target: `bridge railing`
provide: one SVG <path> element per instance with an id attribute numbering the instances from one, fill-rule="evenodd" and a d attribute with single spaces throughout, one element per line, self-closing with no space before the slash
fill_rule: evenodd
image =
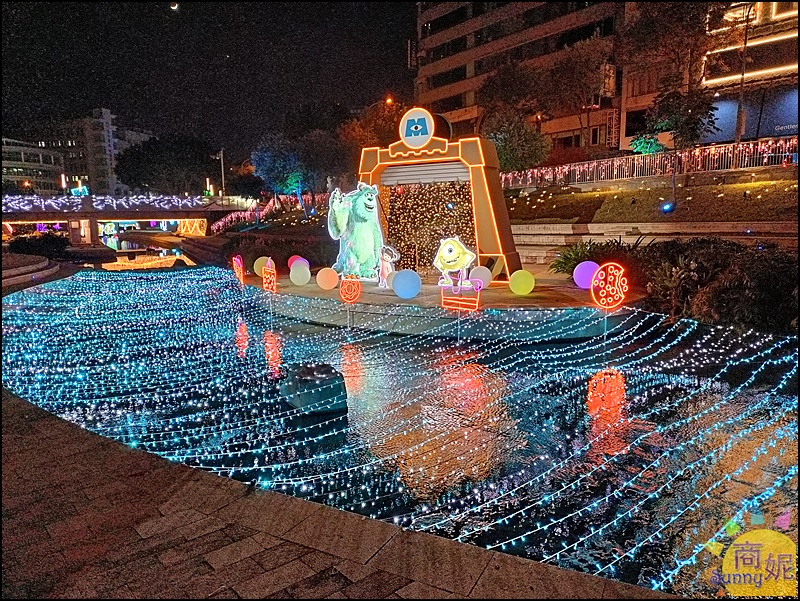
<path id="1" fill-rule="evenodd" d="M 155 196 L 129 196 L 121 197 L 96 195 L 92 196 L 49 196 L 27 195 L 3 195 L 2 200 L 2 213 L 55 212 L 74 213 L 118 211 L 122 210 L 133 211 L 143 211 L 155 209 L 164 210 L 197 211 L 222 210 L 226 211 L 250 208 L 255 201 L 238 197 L 174 196 L 159 195 Z"/>
<path id="2" fill-rule="evenodd" d="M 731 144 L 712 146 L 642 155 L 634 155 L 544 167 L 537 167 L 523 171 L 500 173 L 503 188 L 542 187 L 601 182 L 644 177 L 671 175 L 674 169 L 676 174 L 706 172 L 784 164 L 788 162 L 797 162 L 798 136 Z"/>

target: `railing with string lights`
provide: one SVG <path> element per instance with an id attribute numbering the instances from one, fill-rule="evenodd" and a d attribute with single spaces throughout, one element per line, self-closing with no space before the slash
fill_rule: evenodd
<path id="1" fill-rule="evenodd" d="M 643 177 L 672 175 L 673 171 L 677 174 L 730 170 L 736 164 L 742 169 L 773 165 L 797 164 L 798 136 L 732 144 L 709 146 L 683 150 L 603 159 L 548 167 L 538 167 L 523 171 L 501 173 L 502 188 L 544 187 L 548 186 L 600 182 Z"/>

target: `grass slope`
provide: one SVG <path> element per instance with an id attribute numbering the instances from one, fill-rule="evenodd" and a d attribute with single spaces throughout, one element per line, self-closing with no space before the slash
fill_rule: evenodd
<path id="1" fill-rule="evenodd" d="M 665 214 L 660 211 L 661 205 L 671 197 L 671 188 L 646 188 L 605 192 L 564 192 L 552 189 L 538 191 L 515 198 L 507 198 L 511 223 L 617 223 L 754 221 L 798 221 L 798 186 L 795 180 L 776 181 L 677 188 L 677 205 L 673 212 Z"/>

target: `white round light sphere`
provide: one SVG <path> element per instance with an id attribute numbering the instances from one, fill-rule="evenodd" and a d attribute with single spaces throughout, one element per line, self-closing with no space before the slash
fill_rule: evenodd
<path id="1" fill-rule="evenodd" d="M 290 281 L 297 286 L 304 286 L 311 280 L 311 273 L 308 267 L 302 264 L 300 264 L 292 267 L 290 271 Z"/>
<path id="2" fill-rule="evenodd" d="M 483 289 L 488 288 L 492 280 L 492 275 L 491 270 L 484 266 L 476 266 L 471 270 L 469 275 L 469 279 L 479 279 L 483 285 Z"/>

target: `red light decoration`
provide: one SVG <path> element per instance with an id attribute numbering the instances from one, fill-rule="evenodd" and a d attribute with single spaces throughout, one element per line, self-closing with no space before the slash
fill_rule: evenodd
<path id="1" fill-rule="evenodd" d="M 365 382 L 365 371 L 363 363 L 363 356 L 359 346 L 349 343 L 344 343 L 341 348 L 342 355 L 341 366 L 341 371 L 344 379 L 347 392 L 354 394 L 359 394 L 363 389 Z"/>
<path id="2" fill-rule="evenodd" d="M 262 270 L 262 284 L 263 290 L 267 291 L 273 294 L 277 292 L 277 275 L 274 263 L 269 257 L 266 263 Z"/>
<path id="3" fill-rule="evenodd" d="M 340 297 L 342 301 L 349 304 L 353 304 L 359 300 L 362 291 L 362 287 L 359 278 L 354 275 L 345 275 L 342 279 L 339 290 Z"/>
<path id="4" fill-rule="evenodd" d="M 591 293 L 592 298 L 596 305 L 602 309 L 609 310 L 616 308 L 624 302 L 626 293 L 628 288 L 627 278 L 623 276 L 624 268 L 616 263 L 611 262 L 601 265 L 594 274 L 592 278 Z"/>
<path id="5" fill-rule="evenodd" d="M 631 425 L 626 420 L 626 383 L 623 374 L 617 370 L 609 368 L 596 373 L 589 379 L 587 395 L 587 411 L 591 419 L 590 434 L 593 441 L 587 457 L 592 463 L 599 464 L 607 457 L 623 451 L 626 445 L 626 435 Z"/>
<path id="6" fill-rule="evenodd" d="M 232 263 L 234 272 L 240 284 L 244 284 L 244 264 L 241 255 L 235 255 L 232 259 Z"/>
<path id="7" fill-rule="evenodd" d="M 249 338 L 248 329 L 245 322 L 241 321 L 238 325 L 235 337 L 235 345 L 237 348 L 237 356 L 240 358 L 245 358 L 247 349 L 249 344 Z"/>
<path id="8" fill-rule="evenodd" d="M 440 287 L 440 302 L 442 307 L 446 309 L 473 312 L 478 310 L 480 303 L 480 296 L 481 294 L 479 286 L 475 288 L 475 296 L 464 296 L 463 292 L 455 293 L 455 286 L 450 289 L 454 293 L 452 296 L 444 294 L 446 287 Z"/>
<path id="9" fill-rule="evenodd" d="M 266 330 L 263 337 L 265 353 L 268 367 L 270 375 L 275 378 L 280 376 L 280 369 L 282 358 L 282 351 L 283 341 L 278 335 L 271 331 Z"/>

